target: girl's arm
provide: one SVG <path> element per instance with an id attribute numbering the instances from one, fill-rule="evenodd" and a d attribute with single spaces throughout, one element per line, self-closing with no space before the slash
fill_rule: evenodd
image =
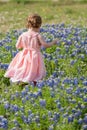
<path id="1" fill-rule="evenodd" d="M 17 49 L 21 49 L 23 47 L 23 43 L 22 36 L 20 35 L 17 41 L 16 46 Z"/>
<path id="2" fill-rule="evenodd" d="M 58 40 L 54 40 L 48 44 L 49 43 L 46 43 L 42 37 L 40 36 L 42 35 L 38 35 L 38 40 L 39 38 L 40 43 L 43 47 L 48 48 L 56 44 Z"/>

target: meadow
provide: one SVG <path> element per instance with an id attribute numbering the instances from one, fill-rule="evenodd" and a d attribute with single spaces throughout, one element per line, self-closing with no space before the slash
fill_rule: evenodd
<path id="1" fill-rule="evenodd" d="M 9 31 L 13 29 L 16 29 L 25 28 L 26 24 L 26 20 L 27 16 L 31 13 L 39 13 L 42 17 L 43 20 L 43 24 L 49 23 L 48 24 L 60 23 L 71 24 L 79 26 L 79 25 L 86 26 L 87 26 L 87 4 L 86 4 L 87 2 L 83 3 L 76 3 L 68 2 L 72 0 L 69 0 L 69 1 L 65 3 L 61 2 L 60 3 L 55 1 L 56 2 L 48 2 L 50 1 L 42 2 L 30 2 L 27 4 L 22 4 L 24 3 L 17 4 L 16 2 L 4 3 L 0 3 L 0 32 L 5 32 Z"/>
<path id="2" fill-rule="evenodd" d="M 22 3 L 18 4 L 15 2 L 10 2 L 8 3 L 1 3 L 0 12 L 0 18 L 1 16 L 0 25 L 1 25 L 0 29 L 0 90 L 0 130 L 87 130 L 87 21 L 86 13 L 87 3 L 68 3 L 68 6 L 64 3 L 50 2 L 44 3 L 46 2 L 36 2 Z M 32 82 L 22 87 L 17 83 L 12 83 L 9 79 L 4 77 L 4 74 L 10 62 L 19 51 L 16 49 L 15 45 L 20 34 L 28 30 L 25 27 L 27 15 L 33 12 L 37 12 L 42 16 L 43 20 L 43 24 L 40 30 L 41 35 L 45 38 L 46 42 L 48 43 L 57 37 L 59 39 L 56 45 L 50 48 L 41 48 L 41 51 L 44 57 L 44 60 L 47 72 L 46 77 L 42 80 L 38 82 L 35 88 Z"/>

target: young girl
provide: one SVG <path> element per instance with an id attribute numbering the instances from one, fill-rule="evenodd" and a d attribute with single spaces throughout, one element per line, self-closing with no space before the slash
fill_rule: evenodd
<path id="1" fill-rule="evenodd" d="M 48 44 L 47 44 L 39 33 L 42 22 L 42 21 L 41 17 L 37 14 L 33 14 L 29 16 L 27 20 L 27 25 L 28 31 L 20 35 L 16 44 L 16 48 L 18 49 L 22 48 L 23 50 L 18 53 L 17 54 L 13 59 L 10 64 L 8 68 L 6 74 L 5 72 L 5 77 L 9 77 L 10 78 L 12 82 L 19 82 L 19 81 L 23 83 L 30 83 L 28 82 L 33 81 L 35 86 L 36 84 L 36 82 L 44 78 L 46 74 L 46 68 L 45 70 L 44 60 L 42 55 L 40 51 L 41 46 L 45 47 L 46 48 L 51 47 L 51 46 L 56 44 L 57 40 L 55 40 L 52 42 Z"/>

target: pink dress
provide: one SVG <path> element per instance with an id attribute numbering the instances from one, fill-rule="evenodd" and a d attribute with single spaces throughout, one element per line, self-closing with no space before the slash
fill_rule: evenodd
<path id="1" fill-rule="evenodd" d="M 23 50 L 16 54 L 16 55 L 11 62 L 4 76 L 10 78 L 12 82 L 16 82 L 20 81 L 25 82 L 36 81 L 40 80 L 44 78 L 46 74 L 46 68 L 45 70 L 44 60 L 42 55 L 40 51 L 41 46 L 38 39 L 38 35 L 41 35 L 38 33 L 30 30 L 26 32 L 25 32 L 21 35 L 20 35 L 18 40 L 16 44 L 16 48 L 23 48 Z"/>

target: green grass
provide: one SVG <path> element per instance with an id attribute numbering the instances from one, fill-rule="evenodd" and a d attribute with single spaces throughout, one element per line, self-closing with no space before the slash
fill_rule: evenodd
<path id="1" fill-rule="evenodd" d="M 50 23 L 48 24 L 61 23 L 77 25 L 86 26 L 87 24 L 87 16 L 86 18 L 87 12 L 87 4 L 69 4 L 65 5 L 62 3 L 60 4 L 57 2 L 50 1 L 52 2 L 30 2 L 26 4 L 21 3 L 19 4 L 18 4 L 15 2 L 2 3 L 0 9 L 0 32 L 5 32 L 9 31 L 13 29 L 16 29 L 25 28 L 26 24 L 26 20 L 27 16 L 31 13 L 37 13 L 41 15 L 43 20 L 43 24 Z"/>

